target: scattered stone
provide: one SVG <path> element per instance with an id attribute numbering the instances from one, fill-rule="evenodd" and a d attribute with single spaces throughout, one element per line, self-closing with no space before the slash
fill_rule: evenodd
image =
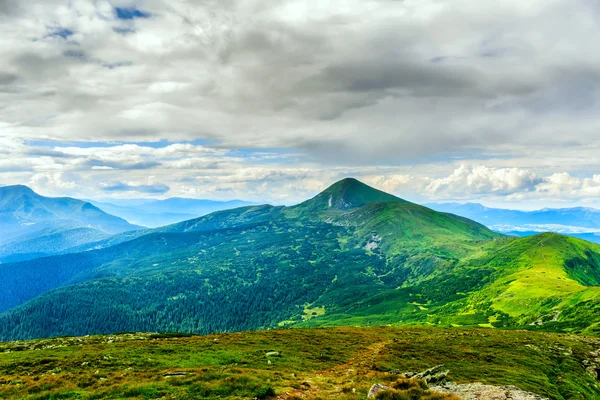
<path id="1" fill-rule="evenodd" d="M 453 394 L 464 400 L 478 400 L 482 399 L 491 400 L 548 400 L 548 399 L 530 392 L 526 392 L 514 386 L 498 386 L 484 385 L 481 383 L 463 384 L 447 383 L 440 386 L 434 386 L 429 388 L 433 391 L 446 394 Z"/>
<path id="2" fill-rule="evenodd" d="M 596 380 L 600 381 L 600 350 L 597 350 L 590 353 L 592 359 L 588 360 L 588 359 L 584 360 L 583 363 L 586 368 L 587 373 L 591 376 L 595 378 Z"/>
<path id="3" fill-rule="evenodd" d="M 375 398 L 375 397 L 378 393 L 382 391 L 389 390 L 390 388 L 391 387 L 382 384 L 378 384 L 378 383 L 372 385 L 368 393 L 367 398 Z"/>
<path id="4" fill-rule="evenodd" d="M 439 365 L 429 369 L 413 375 L 408 377 L 405 373 L 405 377 L 409 378 L 413 378 L 420 379 L 431 385 L 439 384 L 445 381 L 450 371 L 446 369 L 444 370 L 443 365 Z"/>
<path id="5" fill-rule="evenodd" d="M 177 371 L 173 372 L 167 372 L 162 375 L 165 377 L 172 377 L 185 376 L 189 374 L 186 372 L 180 371 Z"/>

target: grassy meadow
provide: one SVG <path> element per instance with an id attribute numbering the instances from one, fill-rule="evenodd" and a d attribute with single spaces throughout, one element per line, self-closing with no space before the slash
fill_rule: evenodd
<path id="1" fill-rule="evenodd" d="M 600 347 L 600 339 L 564 334 L 484 329 L 366 327 L 340 327 L 336 328 L 288 329 L 195 336 L 168 334 L 129 334 L 61 338 L 0 343 L 0 398 L 7 399 L 254 399 L 365 399 L 372 383 L 392 383 L 398 379 L 398 372 L 419 371 L 441 364 L 450 370 L 449 379 L 458 383 L 479 382 L 496 385 L 511 385 L 554 399 L 600 399 L 600 383 L 585 370 Z"/>

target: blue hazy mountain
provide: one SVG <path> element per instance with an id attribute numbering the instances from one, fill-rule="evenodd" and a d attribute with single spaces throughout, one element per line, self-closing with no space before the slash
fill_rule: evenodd
<path id="1" fill-rule="evenodd" d="M 544 232 L 555 232 L 579 238 L 600 244 L 600 210 L 592 208 L 581 207 L 565 208 L 546 208 L 539 210 L 529 211 L 489 208 L 477 203 L 433 203 L 426 206 L 438 211 L 456 214 L 476 221 L 483 224 L 496 231 L 517 236 L 528 236 Z"/>
<path id="2" fill-rule="evenodd" d="M 106 212 L 120 217 L 132 223 L 152 228 L 163 226 L 196 218 L 217 211 L 252 205 L 253 203 L 239 200 L 225 201 L 219 201 L 199 199 L 183 198 L 171 198 L 163 200 L 131 199 L 132 200 L 116 199 L 108 199 L 96 201 L 92 200 L 90 202 Z"/>
<path id="3" fill-rule="evenodd" d="M 55 254 L 72 247 L 104 239 L 118 233 L 140 229 L 140 226 L 133 225 L 121 218 L 108 214 L 88 202 L 66 197 L 58 198 L 52 198 L 39 195 L 27 186 L 18 185 L 0 187 L 0 256 L 0 261 L 4 262 L 35 258 L 41 256 Z"/>

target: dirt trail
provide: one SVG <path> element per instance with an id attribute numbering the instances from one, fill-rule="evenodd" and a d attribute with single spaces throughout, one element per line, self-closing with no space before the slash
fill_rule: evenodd
<path id="1" fill-rule="evenodd" d="M 280 399 L 285 399 L 304 398 L 317 395 L 324 397 L 339 395 L 339 391 L 344 387 L 351 387 L 357 375 L 363 377 L 370 375 L 379 376 L 383 374 L 374 370 L 379 355 L 392 341 L 388 340 L 377 342 L 358 352 L 345 363 L 337 365 L 332 368 L 318 371 L 306 376 L 305 382 L 300 387 L 291 392 L 280 395 L 275 398 Z M 353 391 L 357 389 L 352 387 L 347 390 Z"/>

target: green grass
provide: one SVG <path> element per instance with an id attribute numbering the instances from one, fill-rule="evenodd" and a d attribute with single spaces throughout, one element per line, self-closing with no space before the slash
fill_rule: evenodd
<path id="1" fill-rule="evenodd" d="M 0 398 L 13 399 L 164 399 L 268 398 L 274 394 L 313 399 L 325 398 L 364 399 L 372 383 L 394 382 L 397 378 L 393 371 L 420 371 L 439 364 L 446 364 L 452 380 L 462 383 L 478 381 L 495 385 L 511 385 L 554 399 L 591 399 L 600 397 L 600 384 L 585 371 L 585 363 L 594 358 L 592 352 L 600 347 L 600 339 L 561 334 L 474 329 L 404 328 L 379 327 L 292 329 L 183 337 L 173 335 L 129 334 L 0 343 Z M 180 376 L 164 376 L 174 372 L 186 373 Z M 278 352 L 277 356 L 266 356 L 270 352 Z"/>

